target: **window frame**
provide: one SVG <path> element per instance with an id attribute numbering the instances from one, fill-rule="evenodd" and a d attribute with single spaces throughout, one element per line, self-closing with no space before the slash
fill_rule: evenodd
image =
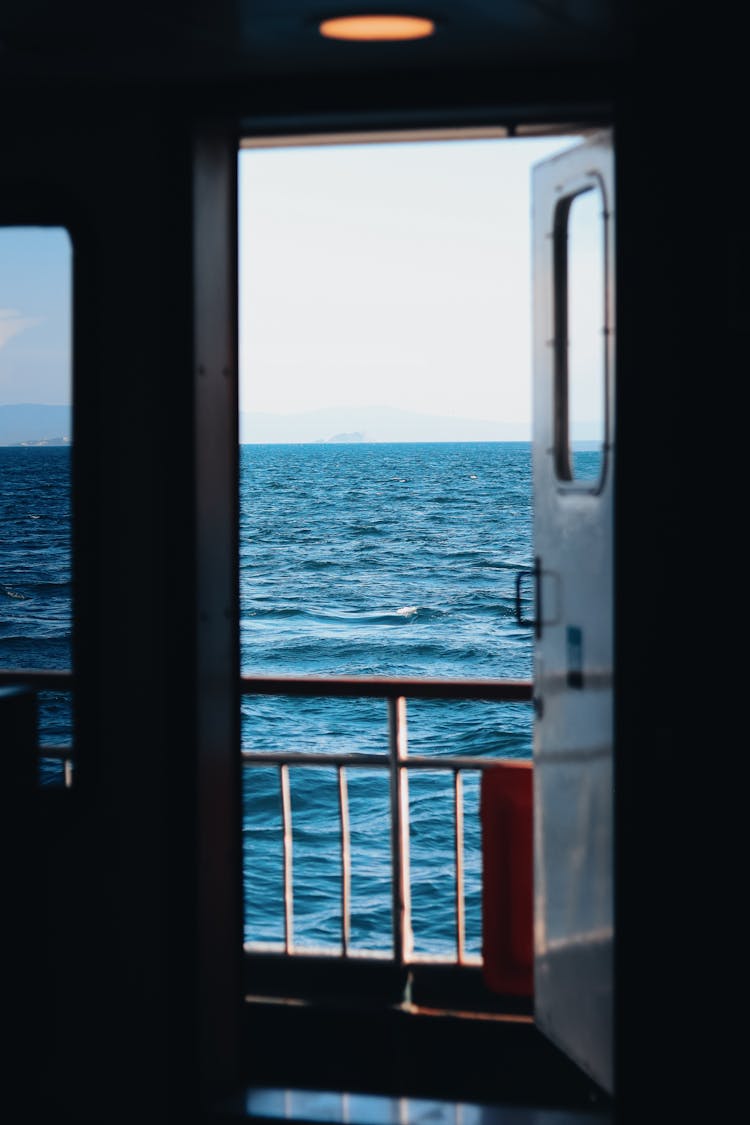
<path id="1" fill-rule="evenodd" d="M 553 400 L 554 404 L 554 464 L 560 492 L 597 495 L 603 491 L 608 474 L 611 439 L 609 419 L 610 353 L 608 342 L 612 329 L 610 318 L 611 302 L 608 287 L 608 246 L 607 225 L 610 220 L 610 210 L 606 195 L 606 186 L 597 173 L 587 173 L 575 183 L 567 186 L 566 192 L 557 202 L 554 215 L 552 259 L 552 276 L 554 336 L 551 342 L 554 352 Z M 603 429 L 601 445 L 601 464 L 598 476 L 594 481 L 575 477 L 570 434 L 569 397 L 570 383 L 568 321 L 569 312 L 568 289 L 569 268 L 568 235 L 571 208 L 576 200 L 591 191 L 597 192 L 602 206 L 601 246 L 604 287 L 601 295 L 603 319 L 601 379 Z"/>
<path id="2" fill-rule="evenodd" d="M 362 124 L 349 118 L 308 118 L 309 132 L 301 115 L 285 130 L 284 123 L 247 117 L 202 123 L 193 136 L 193 291 L 194 341 L 196 610 L 199 631 L 196 676 L 198 719 L 198 885 L 202 1088 L 208 1098 L 248 1079 L 257 1045 L 246 1023 L 249 957 L 242 944 L 241 790 L 238 496 L 238 372 L 237 153 L 253 137 L 258 144 L 329 143 L 409 138 L 409 122 L 380 120 Z M 349 996 L 339 1012 L 330 1010 L 331 985 L 311 963 L 314 988 L 308 998 L 255 998 L 266 1021 L 306 1014 L 302 1019 L 340 1020 L 342 1030 L 352 1018 L 367 1020 L 368 1004 L 366 990 L 360 1003 Z M 506 1004 L 495 1020 L 454 1009 L 459 1025 L 487 1042 L 533 1042 L 524 1081 L 536 1084 L 539 1065 L 549 1061 L 548 1049 L 540 1045 L 530 1017 Z M 574 133 L 584 136 L 612 123 L 612 110 L 597 105 L 584 115 L 585 125 L 570 124 L 570 115 L 535 114 L 536 121 L 549 120 L 549 125 L 533 125 L 509 112 L 492 112 L 492 135 L 523 136 Z M 409 1002 L 409 1019 L 416 1019 L 428 1040 L 434 1033 L 436 1015 L 451 1016 L 450 1011 L 419 1010 Z M 575 1099 L 579 1079 L 554 1068 L 549 1094 L 554 1100 L 569 1081 Z M 429 130 L 431 139 L 447 137 L 439 115 L 411 126 Z M 471 136 L 478 123 L 467 113 L 461 126 L 447 129 L 449 136 Z M 475 1086 L 480 1098 L 484 1081 L 490 1094 L 495 1079 L 489 1074 Z M 368 1062 L 372 1076 L 382 1075 L 382 1060 Z M 596 1097 L 587 1079 L 581 1078 L 588 1099 Z M 446 1075 L 446 1096 L 457 1078 Z M 444 1025 L 446 1035 L 454 1032 L 450 1018 Z"/>

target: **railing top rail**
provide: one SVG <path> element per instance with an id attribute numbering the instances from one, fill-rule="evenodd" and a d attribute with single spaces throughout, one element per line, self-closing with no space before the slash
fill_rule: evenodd
<path id="1" fill-rule="evenodd" d="M 74 747 L 71 745 L 50 745 L 41 743 L 38 747 L 38 757 L 46 759 L 52 759 L 65 761 L 74 759 Z"/>
<path id="2" fill-rule="evenodd" d="M 460 700 L 485 700 L 499 702 L 530 702 L 534 696 L 532 679 L 495 678 L 473 679 L 429 677 L 404 677 L 377 675 L 245 675 L 240 676 L 240 691 L 242 695 L 318 696 L 350 698 L 393 698 Z M 69 670 L 29 669 L 2 669 L 0 673 L 0 686 L 27 685 L 37 690 L 71 690 L 74 685 L 74 673 Z"/>
<path id="3" fill-rule="evenodd" d="M 341 675 L 333 676 L 311 675 L 243 675 L 240 679 L 242 695 L 272 695 L 389 698 L 479 700 L 518 702 L 530 702 L 533 697 L 533 681 L 529 679 L 477 679 L 379 676 L 375 675 Z"/>
<path id="4" fill-rule="evenodd" d="M 358 753 L 275 751 L 243 751 L 241 755 L 244 764 L 256 767 L 282 765 L 304 767 L 391 768 L 391 755 L 386 751 L 380 754 Z M 483 770 L 498 764 L 506 765 L 516 759 L 489 757 L 445 755 L 426 756 L 422 755 L 408 755 L 401 764 L 403 768 L 430 771 Z"/>
<path id="5" fill-rule="evenodd" d="M 73 689 L 73 672 L 69 670 L 29 669 L 0 669 L 0 686 L 28 686 L 38 691 L 54 690 L 68 691 Z"/>

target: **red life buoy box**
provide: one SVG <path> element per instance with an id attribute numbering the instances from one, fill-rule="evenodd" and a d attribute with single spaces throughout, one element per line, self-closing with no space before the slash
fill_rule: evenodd
<path id="1" fill-rule="evenodd" d="M 533 769 L 531 761 L 498 762 L 483 771 L 480 804 L 483 873 L 482 890 L 482 944 L 484 981 L 488 988 L 499 993 L 529 996 L 533 995 Z"/>

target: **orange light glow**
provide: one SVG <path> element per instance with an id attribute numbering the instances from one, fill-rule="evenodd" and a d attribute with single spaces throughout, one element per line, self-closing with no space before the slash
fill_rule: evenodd
<path id="1" fill-rule="evenodd" d="M 342 40 L 357 41 L 387 41 L 410 40 L 428 37 L 434 33 L 435 26 L 433 21 L 425 18 L 400 15 L 373 15 L 349 16 L 324 20 L 319 26 L 319 31 L 324 37 Z"/>

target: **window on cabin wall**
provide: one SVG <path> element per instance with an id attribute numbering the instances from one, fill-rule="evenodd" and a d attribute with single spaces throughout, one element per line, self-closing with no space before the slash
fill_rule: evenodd
<path id="1" fill-rule="evenodd" d="M 556 461 L 560 480 L 600 484 L 605 470 L 606 441 L 606 348 L 605 223 L 603 194 L 598 183 L 592 182 L 591 186 L 558 203 L 555 230 L 557 266 L 559 283 L 556 314 L 561 336 L 567 346 L 557 356 L 556 390 L 557 440 Z"/>
<path id="2" fill-rule="evenodd" d="M 0 685 L 4 674 L 21 670 L 69 672 L 72 664 L 71 460 L 72 456 L 72 246 L 69 234 L 63 227 L 0 226 Z M 40 780 L 43 785 L 70 784 L 73 768 L 61 748 L 72 748 L 72 719 L 70 690 L 44 690 L 39 693 L 39 740 L 42 747 L 58 748 L 40 759 Z"/>

